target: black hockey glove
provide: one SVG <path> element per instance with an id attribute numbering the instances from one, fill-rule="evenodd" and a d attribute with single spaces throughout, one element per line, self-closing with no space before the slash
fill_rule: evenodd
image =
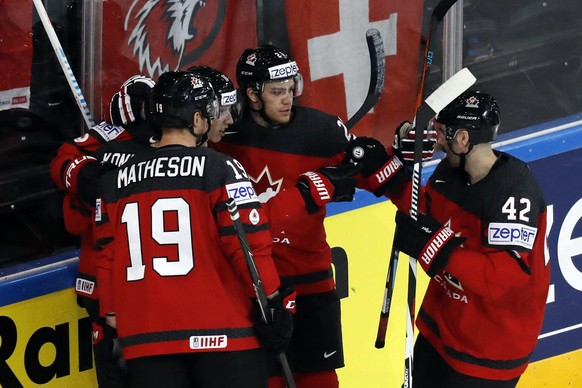
<path id="1" fill-rule="evenodd" d="M 357 181 L 352 177 L 362 169 L 361 164 L 348 163 L 344 163 L 336 166 L 323 167 L 314 172 L 312 171 L 304 173 L 299 176 L 297 186 L 306 204 L 306 210 L 310 213 L 314 213 L 326 204 L 330 202 L 348 202 L 353 200 Z"/>
<path id="2" fill-rule="evenodd" d="M 81 170 L 79 171 L 77 179 L 78 183 L 78 197 L 87 204 L 95 208 L 96 199 L 99 197 L 99 184 L 101 175 L 108 169 L 101 164 L 102 163 L 96 162 L 94 163 L 89 163 L 83 166 Z"/>
<path id="3" fill-rule="evenodd" d="M 410 256 L 416 258 L 426 273 L 432 278 L 437 272 L 445 267 L 453 250 L 460 246 L 466 239 L 462 237 L 456 237 L 454 233 L 450 228 L 440 225 L 438 221 L 431 217 L 420 213 L 418 215 L 418 221 L 414 221 L 410 216 L 399 210 L 396 214 L 396 233 L 394 237 L 394 243 L 396 248 Z"/>
<path id="4" fill-rule="evenodd" d="M 387 192 L 396 192 L 400 187 L 402 182 L 409 178 L 409 174 L 405 171 L 403 161 L 396 155 L 390 155 L 382 143 L 373 138 L 367 137 L 359 137 L 347 143 L 345 161 L 350 161 L 362 164 L 362 172 L 371 191 L 378 197 L 382 196 Z"/>
<path id="5" fill-rule="evenodd" d="M 396 127 L 393 148 L 394 150 L 398 150 L 402 156 L 402 159 L 407 162 L 414 162 L 415 137 L 416 133 L 415 129 L 409 121 L 404 121 Z M 432 119 L 425 129 L 423 135 L 422 162 L 426 162 L 432 159 L 437 137 L 437 133 L 434 127 Z"/>
<path id="6" fill-rule="evenodd" d="M 279 294 L 274 298 L 268 301 L 269 306 L 266 314 L 272 314 L 267 317 L 270 322 L 266 323 L 261 318 L 255 326 L 255 332 L 260 342 L 265 349 L 279 353 L 285 351 L 292 336 L 293 330 L 293 315 L 295 312 L 295 303 L 296 293 L 291 287 L 279 288 Z"/>

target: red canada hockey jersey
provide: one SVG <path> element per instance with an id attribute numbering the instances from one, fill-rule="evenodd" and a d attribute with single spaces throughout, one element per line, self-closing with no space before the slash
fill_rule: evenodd
<path id="1" fill-rule="evenodd" d="M 93 127 L 86 133 L 70 142 L 62 144 L 50 164 L 51 176 L 57 187 L 67 191 L 63 203 L 63 214 L 65 226 L 69 233 L 81 236 L 81 248 L 79 265 L 75 288 L 76 294 L 98 300 L 98 289 L 96 281 L 94 242 L 94 212 L 93 207 L 78 199 L 77 194 L 79 190 L 78 173 L 88 163 L 98 162 L 119 165 L 124 163 L 136 153 L 149 148 L 149 143 L 135 141 L 130 133 L 122 127 L 102 122 Z M 152 132 L 145 126 L 138 129 L 146 133 Z M 70 163 L 74 160 L 78 160 L 78 163 Z"/>
<path id="2" fill-rule="evenodd" d="M 416 323 L 419 330 L 455 370 L 465 374 L 487 379 L 508 380 L 518 377 L 525 371 L 542 326 L 550 277 L 548 258 L 545 254 L 546 246 L 546 205 L 541 190 L 526 164 L 507 154 L 496 151 L 498 160 L 485 178 L 473 185 L 469 185 L 466 173 L 460 169 L 450 167 L 446 161 L 440 163 L 431 177 L 424 192 L 423 210 L 467 240 L 461 247 L 454 250 L 444 270 L 430 280 Z M 408 209 L 410 202 L 410 185 L 393 199 L 400 209 Z"/>
<path id="3" fill-rule="evenodd" d="M 153 355 L 192 352 L 229 351 L 257 348 L 259 344 L 252 329 L 257 315 L 252 298 L 255 294 L 245 259 L 226 206 L 229 196 L 235 199 L 267 295 L 274 292 L 280 284 L 271 256 L 271 241 L 266 217 L 244 169 L 236 160 L 204 147 L 167 146 L 136 156 L 119 168 L 106 173 L 102 179 L 103 201 L 96 209 L 97 243 L 100 247 L 98 265 L 98 281 L 100 285 L 101 313 L 115 312 L 119 339 L 126 359 Z"/>
<path id="4" fill-rule="evenodd" d="M 343 158 L 345 146 L 350 135 L 339 118 L 314 109 L 303 107 L 294 107 L 294 119 L 290 124 L 274 128 L 268 128 L 258 125 L 248 114 L 227 130 L 232 133 L 226 135 L 221 142 L 211 145 L 216 149 L 239 160 L 244 167 L 257 190 L 260 201 L 266 204 L 273 241 L 273 257 L 283 284 L 292 284 L 298 294 L 305 294 L 329 291 L 335 287 L 331 271 L 331 251 L 326 239 L 324 225 L 325 207 L 314 214 L 308 214 L 305 209 L 305 204 L 298 190 L 295 186 L 300 174 L 326 166 L 338 164 Z"/>

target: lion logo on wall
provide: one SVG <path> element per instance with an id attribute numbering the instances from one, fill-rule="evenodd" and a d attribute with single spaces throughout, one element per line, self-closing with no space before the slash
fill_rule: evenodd
<path id="1" fill-rule="evenodd" d="M 217 35 L 224 19 L 225 7 L 225 0 L 215 1 L 193 0 L 133 0 L 125 19 L 124 27 L 125 31 L 130 31 L 127 43 L 132 49 L 133 55 L 138 58 L 141 73 L 153 77 L 167 71 L 176 71 L 184 65 L 185 58 L 189 63 L 201 56 Z"/>

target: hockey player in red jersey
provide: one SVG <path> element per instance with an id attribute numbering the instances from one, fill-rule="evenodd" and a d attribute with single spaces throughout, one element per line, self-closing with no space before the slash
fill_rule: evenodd
<path id="1" fill-rule="evenodd" d="M 241 106 L 237 96 L 237 92 L 230 78 L 218 70 L 208 66 L 191 66 L 188 71 L 207 77 L 211 83 L 220 100 L 220 112 L 219 116 L 213 120 L 211 128 L 208 134 L 208 142 L 213 143 L 220 142 L 224 136 L 227 128 L 239 119 Z"/>
<path id="2" fill-rule="evenodd" d="M 324 229 L 325 205 L 331 201 L 348 201 L 353 198 L 355 182 L 351 177 L 357 170 L 351 166 L 333 167 L 342 161 L 345 146 L 350 137 L 341 119 L 317 110 L 293 105 L 293 99 L 301 94 L 303 83 L 296 63 L 287 53 L 273 46 L 267 45 L 245 50 L 237 63 L 236 76 L 244 107 L 242 119 L 230 127 L 222 142 L 210 145 L 218 150 L 239 160 L 245 167 L 262 203 L 266 203 L 273 242 L 273 257 L 283 285 L 292 285 L 298 293 L 294 332 L 287 353 L 297 387 L 338 387 L 336 368 L 344 367 L 340 314 L 340 302 L 336 291 L 331 265 L 331 252 Z M 279 376 L 270 379 L 270 387 L 283 386 L 283 380 Z M 279 373 L 273 360 L 270 373 L 274 375 Z"/>
<path id="3" fill-rule="evenodd" d="M 490 143 L 495 139 L 500 122 L 499 106 L 493 96 L 477 91 L 466 91 L 438 113 L 434 123 L 438 134 L 437 143 L 446 155 L 421 191 L 421 210 L 416 222 L 409 216 L 411 185 L 403 168 L 395 169 L 390 179 L 377 186 L 377 194 L 387 193 L 399 209 L 396 216 L 397 232 L 393 242 L 399 250 L 418 259 L 418 263 L 431 278 L 416 321 L 419 332 L 414 351 L 413 387 L 515 387 L 520 377 L 526 369 L 542 326 L 549 283 L 549 259 L 545 255 L 546 233 L 546 206 L 541 189 L 525 163 L 505 153 L 493 150 Z M 348 146 L 347 154 L 364 164 L 363 173 L 373 181 L 376 173 L 389 163 L 400 157 L 398 152 L 388 153 L 381 144 L 371 138 L 358 138 Z"/>
<path id="4" fill-rule="evenodd" d="M 266 217 L 243 167 L 238 161 L 205 147 L 211 120 L 219 115 L 219 102 L 208 79 L 190 72 L 168 72 L 161 75 L 152 92 L 153 118 L 162 129 L 162 137 L 154 151 L 137 155 L 120 168 L 105 173 L 101 180 L 102 198 L 98 202 L 96 218 L 100 251 L 98 279 L 100 284 L 102 314 L 106 315 L 108 323 L 117 329 L 128 367 L 129 387 L 263 387 L 268 384 L 263 352 L 253 328 L 258 318 L 250 274 L 226 206 L 229 196 L 236 201 L 265 291 L 270 297 L 275 317 L 273 325 L 283 325 L 290 335 L 292 316 L 283 306 L 282 295 L 277 291 L 280 283 L 271 255 L 271 241 Z"/>
<path id="5" fill-rule="evenodd" d="M 150 147 L 150 140 L 154 134 L 144 119 L 151 90 L 155 82 L 147 77 L 136 75 L 125 81 L 111 99 L 110 106 L 110 122 L 101 122 L 73 141 L 64 143 L 58 150 L 50 165 L 52 179 L 60 189 L 66 190 L 63 205 L 64 221 L 68 232 L 81 236 L 81 248 L 79 265 L 75 288 L 80 304 L 84 306 L 93 322 L 93 347 L 97 379 L 100 388 L 122 387 L 124 374 L 118 365 L 121 361 L 118 349 L 114 349 L 115 332 L 105 325 L 104 319 L 99 316 L 99 293 L 96 281 L 94 227 L 94 205 L 97 192 L 95 185 L 96 177 L 102 168 L 102 163 L 120 165 L 127 161 L 134 154 Z"/>

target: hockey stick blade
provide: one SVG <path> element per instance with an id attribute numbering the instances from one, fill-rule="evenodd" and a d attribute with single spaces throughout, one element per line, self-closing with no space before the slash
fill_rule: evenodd
<path id="1" fill-rule="evenodd" d="M 370 59 L 370 82 L 366 98 L 356 113 L 350 118 L 346 124 L 348 131 L 350 130 L 372 109 L 379 99 L 382 93 L 384 87 L 385 71 L 385 54 L 383 41 L 380 32 L 376 29 L 369 29 L 366 33 L 366 38 Z"/>
<path id="2" fill-rule="evenodd" d="M 426 99 L 420 108 L 416 118 L 415 119 L 415 127 L 417 122 L 422 126 L 426 124 L 431 118 L 461 94 L 472 86 L 476 81 L 475 77 L 468 68 L 463 68 L 451 77 L 440 86 L 429 96 Z"/>
<path id="3" fill-rule="evenodd" d="M 229 214 L 232 221 L 248 267 L 256 294 L 262 318 L 265 323 L 270 323 L 273 319 L 268 306 L 268 301 L 256 265 L 243 227 L 235 200 L 231 197 L 226 203 Z M 283 374 L 284 378 L 288 388 L 296 388 L 292 373 L 285 353 L 280 351 L 277 355 Z"/>
<path id="4" fill-rule="evenodd" d="M 433 116 L 476 82 L 476 79 L 469 69 L 463 68 L 437 88 L 422 104 L 414 120 L 414 128 L 418 126 L 422 128 L 427 125 Z M 417 136 L 415 140 L 415 151 L 412 181 L 413 186 L 412 191 L 411 215 L 416 221 L 419 203 L 420 183 L 422 163 L 422 136 Z M 422 133 L 425 131 L 417 131 L 417 133 Z"/>

